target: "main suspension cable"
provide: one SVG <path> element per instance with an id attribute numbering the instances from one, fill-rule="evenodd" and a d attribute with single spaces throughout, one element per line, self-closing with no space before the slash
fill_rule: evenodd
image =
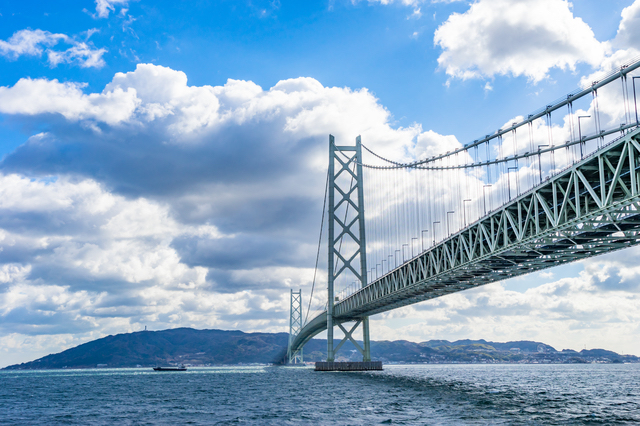
<path id="1" fill-rule="evenodd" d="M 591 86 L 584 89 L 578 89 L 570 93 L 566 96 L 555 101 L 527 116 L 527 118 L 508 127 L 502 128 L 491 134 L 455 149 L 446 153 L 437 155 L 430 158 L 415 161 L 411 163 L 403 163 L 394 161 L 381 156 L 373 152 L 363 144 L 362 146 L 369 152 L 378 158 L 386 162 L 402 168 L 419 166 L 419 165 L 431 163 L 443 158 L 449 157 L 458 153 L 468 151 L 470 148 L 478 146 L 500 137 L 520 127 L 528 124 L 540 118 L 546 117 L 555 111 L 587 95 L 592 94 L 602 87 L 620 78 L 623 82 L 623 87 L 628 74 L 636 69 L 640 68 L 640 57 L 637 57 L 619 67 L 619 70 L 613 71 L 606 75 L 598 81 L 594 81 Z M 625 110 L 625 118 L 627 115 L 626 108 Z"/>

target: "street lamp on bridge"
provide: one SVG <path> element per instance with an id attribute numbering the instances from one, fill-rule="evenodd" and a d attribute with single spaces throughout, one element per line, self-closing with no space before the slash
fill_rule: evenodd
<path id="1" fill-rule="evenodd" d="M 464 226 L 465 228 L 467 224 L 466 219 L 466 208 L 465 203 L 468 202 L 473 201 L 470 199 L 467 199 L 463 200 L 463 212 Z"/>
<path id="2" fill-rule="evenodd" d="M 485 189 L 488 187 L 492 187 L 491 183 L 483 186 L 483 198 L 484 212 L 485 216 L 487 212 L 486 205 L 486 194 Z M 490 207 L 491 209 L 491 204 Z"/>
<path id="3" fill-rule="evenodd" d="M 517 192 L 519 192 L 519 189 L 517 183 L 517 174 L 518 168 L 516 167 L 509 167 L 507 168 L 508 186 L 508 190 L 509 202 L 511 199 L 510 178 L 510 171 L 512 170 L 516 170 L 516 178 Z"/>
<path id="4" fill-rule="evenodd" d="M 424 252 L 425 251 L 424 246 L 424 233 L 429 231 L 427 230 L 422 230 L 421 233 L 421 241 L 422 239 L 421 244 L 422 252 Z"/>
<path id="5" fill-rule="evenodd" d="M 447 217 L 447 236 L 448 238 L 451 234 L 450 232 L 449 219 L 449 214 L 453 214 L 456 212 L 454 211 L 448 211 L 447 214 L 446 219 Z"/>
<path id="6" fill-rule="evenodd" d="M 579 116 L 578 118 L 579 136 L 580 156 L 581 160 L 583 157 L 583 145 L 581 131 L 581 124 L 580 119 L 585 118 L 590 118 L 591 116 L 589 115 L 587 116 Z"/>
<path id="7" fill-rule="evenodd" d="M 640 78 L 640 77 L 636 76 L 632 77 L 633 88 L 634 96 L 634 101 L 636 120 L 636 124 L 640 126 L 640 122 L 638 118 L 638 112 L 636 96 L 635 81 L 635 79 Z"/>
<path id="8" fill-rule="evenodd" d="M 542 145 L 538 145 L 539 169 L 540 183 L 542 183 L 542 178 L 541 161 L 541 147 L 549 147 L 549 145 L 547 144 L 540 144 Z"/>

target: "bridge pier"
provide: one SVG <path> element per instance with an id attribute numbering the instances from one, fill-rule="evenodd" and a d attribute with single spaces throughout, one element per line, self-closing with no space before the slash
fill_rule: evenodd
<path id="1" fill-rule="evenodd" d="M 366 371 L 383 370 L 381 361 L 368 362 L 316 362 L 315 367 L 315 371 Z"/>
<path id="2" fill-rule="evenodd" d="M 364 346 L 363 361 L 366 362 L 371 362 L 370 348 L 369 327 L 369 318 L 365 317 L 362 322 L 363 332 L 363 342 Z"/>

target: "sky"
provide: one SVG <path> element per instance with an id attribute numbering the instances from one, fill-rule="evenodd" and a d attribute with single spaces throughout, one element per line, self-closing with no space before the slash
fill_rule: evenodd
<path id="1" fill-rule="evenodd" d="M 110 0 L 24 3 L 4 0 L 0 10 L 0 367 L 41 357 L 109 334 L 182 327 L 288 332 L 289 290 L 301 288 L 308 297 L 312 281 L 328 156 L 328 134 L 348 144 L 359 134 L 368 147 L 406 159 L 425 151 L 442 152 L 492 132 L 509 121 L 541 107 L 640 54 L 640 0 L 536 0 L 447 0 L 195 1 L 191 2 Z M 371 318 L 371 339 L 423 341 L 433 339 L 538 340 L 560 349 L 602 348 L 640 355 L 640 270 L 636 260 L 640 250 L 633 248 L 380 314 Z"/>

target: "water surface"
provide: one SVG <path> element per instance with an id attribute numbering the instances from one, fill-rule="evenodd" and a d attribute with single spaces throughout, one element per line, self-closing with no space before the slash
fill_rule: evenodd
<path id="1" fill-rule="evenodd" d="M 194 368 L 184 373 L 158 373 L 148 369 L 122 369 L 11 371 L 0 371 L 0 425 L 171 425 L 177 424 L 210 425 L 242 424 L 255 425 L 294 425 L 317 424 L 360 425 L 390 424 L 469 425 L 605 425 L 640 424 L 640 364 L 608 365 L 589 364 L 585 365 L 428 365 L 386 366 L 383 372 L 315 372 L 309 368 L 258 367 Z"/>

